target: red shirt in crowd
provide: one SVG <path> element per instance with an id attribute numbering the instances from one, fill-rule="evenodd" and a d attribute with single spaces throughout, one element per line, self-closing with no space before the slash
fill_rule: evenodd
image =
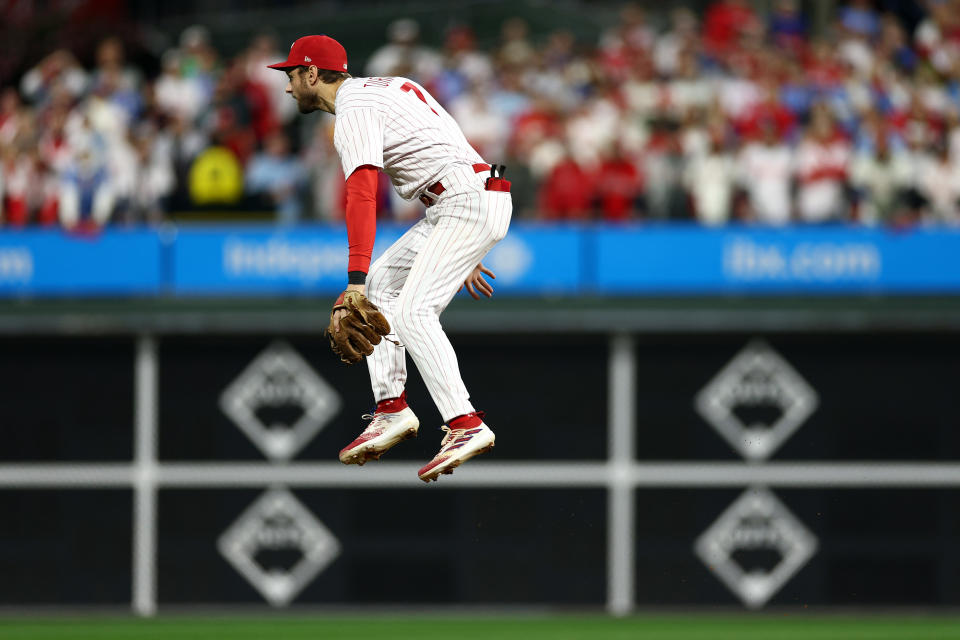
<path id="1" fill-rule="evenodd" d="M 600 214 L 604 220 L 613 221 L 627 220 L 633 212 L 636 200 L 643 187 L 642 177 L 638 169 L 629 159 L 620 156 L 610 158 L 604 161 L 596 176 L 596 195 Z"/>
<path id="2" fill-rule="evenodd" d="M 571 158 L 566 158 L 555 166 L 541 186 L 539 194 L 539 204 L 544 218 L 553 220 L 562 219 L 584 219 L 589 217 L 595 192 L 593 176 Z"/>
<path id="3" fill-rule="evenodd" d="M 740 34 L 745 28 L 758 22 L 757 18 L 752 9 L 742 0 L 719 0 L 711 5 L 705 13 L 703 28 L 703 36 L 706 47 L 709 52 L 718 55 L 726 54 L 735 44 Z"/>

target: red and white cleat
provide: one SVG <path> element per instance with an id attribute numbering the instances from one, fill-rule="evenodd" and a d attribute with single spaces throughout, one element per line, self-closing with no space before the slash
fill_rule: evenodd
<path id="1" fill-rule="evenodd" d="M 442 426 L 441 429 L 447 432 L 441 443 L 441 448 L 437 455 L 425 466 L 418 471 L 419 478 L 425 482 L 436 481 L 441 474 L 452 474 L 454 469 L 464 462 L 493 448 L 495 441 L 495 434 L 487 425 L 481 422 L 479 426 L 458 429 Z"/>
<path id="2" fill-rule="evenodd" d="M 362 417 L 371 421 L 364 431 L 353 441 L 339 452 L 339 460 L 345 464 L 355 464 L 362 465 L 370 459 L 378 459 L 384 453 L 399 442 L 416 436 L 420 422 L 410 408 L 406 407 L 399 412 L 366 414 Z"/>

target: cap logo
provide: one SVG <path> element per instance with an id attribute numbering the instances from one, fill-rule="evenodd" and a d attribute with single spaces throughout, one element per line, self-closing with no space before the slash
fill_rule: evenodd
<path id="1" fill-rule="evenodd" d="M 343 64 L 343 69 L 346 70 L 347 68 L 347 64 Z"/>
<path id="2" fill-rule="evenodd" d="M 312 59 L 308 56 L 304 56 L 304 60 L 307 62 L 312 62 Z"/>

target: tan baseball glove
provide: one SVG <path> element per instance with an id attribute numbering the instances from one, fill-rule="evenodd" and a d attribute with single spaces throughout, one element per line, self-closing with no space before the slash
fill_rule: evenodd
<path id="1" fill-rule="evenodd" d="M 374 347 L 381 342 L 382 337 L 390 333 L 389 323 L 376 305 L 372 304 L 363 294 L 357 291 L 345 291 L 340 295 L 331 312 L 331 320 L 326 332 L 333 350 L 345 364 L 353 364 L 361 361 L 363 357 L 372 354 Z M 334 316 L 339 309 L 344 309 L 349 312 L 339 320 L 339 329 L 335 329 Z"/>

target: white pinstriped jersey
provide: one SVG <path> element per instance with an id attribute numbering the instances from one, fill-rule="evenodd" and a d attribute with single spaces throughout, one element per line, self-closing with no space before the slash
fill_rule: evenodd
<path id="1" fill-rule="evenodd" d="M 405 199 L 412 199 L 439 180 L 455 165 L 470 165 L 484 162 L 480 155 L 471 147 L 456 122 L 422 86 L 404 77 L 382 78 L 347 78 L 336 93 L 334 145 L 341 159 L 344 174 L 348 178 L 359 166 L 370 165 L 382 169 L 391 179 L 398 194 Z"/>

